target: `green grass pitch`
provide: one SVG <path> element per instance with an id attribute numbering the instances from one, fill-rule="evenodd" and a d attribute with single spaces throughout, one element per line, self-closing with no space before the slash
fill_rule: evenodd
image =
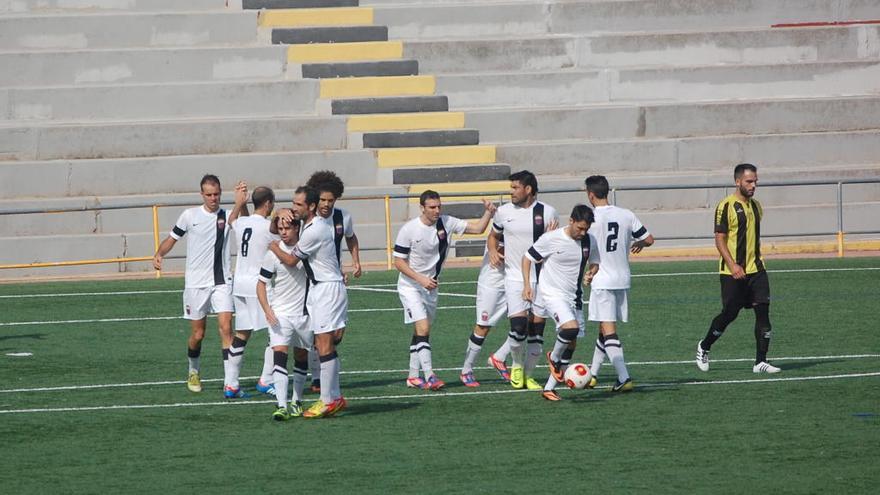
<path id="1" fill-rule="evenodd" d="M 629 322 L 619 332 L 637 389 L 632 394 L 610 394 L 614 368 L 604 366 L 598 390 L 561 392 L 564 401 L 549 404 L 534 392 L 513 391 L 485 366 L 485 357 L 506 337 L 506 322 L 489 334 L 476 375 L 483 385 L 474 391 L 461 386 L 457 376 L 474 318 L 475 269 L 448 269 L 444 274 L 438 316 L 432 334 L 435 367 L 449 386 L 439 393 L 404 388 L 411 330 L 403 325 L 392 272 L 367 273 L 351 287 L 349 330 L 341 347 L 343 392 L 350 400 L 349 410 L 335 419 L 276 423 L 269 418 L 274 405 L 266 395 L 228 403 L 221 397 L 222 370 L 215 319 L 210 321 L 202 356 L 205 392 L 195 395 L 185 389 L 187 323 L 179 318 L 182 279 L 0 285 L 0 490 L 5 493 L 639 493 L 876 493 L 880 473 L 880 258 L 770 260 L 773 334 L 770 358 L 784 370 L 779 375 L 753 375 L 753 314 L 745 310 L 712 350 L 711 372 L 701 374 L 693 363 L 694 347 L 721 306 L 714 261 L 635 263 Z M 246 351 L 243 385 L 252 392 L 266 336 L 256 334 Z M 592 324 L 573 361 L 589 362 L 597 329 Z M 536 378 L 543 382 L 548 370 L 539 366 Z M 547 349 L 554 332 L 548 327 Z"/>

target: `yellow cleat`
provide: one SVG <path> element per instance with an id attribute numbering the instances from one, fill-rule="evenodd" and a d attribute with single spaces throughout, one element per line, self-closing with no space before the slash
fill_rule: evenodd
<path id="1" fill-rule="evenodd" d="M 612 392 L 631 392 L 634 388 L 634 383 L 631 378 L 627 378 L 625 382 L 621 383 L 617 380 L 612 387 Z"/>
<path id="2" fill-rule="evenodd" d="M 587 384 L 586 388 L 590 389 L 594 389 L 598 384 L 598 380 L 595 376 L 591 376 L 589 383 Z"/>
<path id="3" fill-rule="evenodd" d="M 537 390 L 543 390 L 543 387 L 536 382 L 532 377 L 526 377 L 525 380 L 525 388 L 532 391 Z"/>
<path id="4" fill-rule="evenodd" d="M 313 419 L 322 418 L 328 416 L 331 412 L 331 408 L 326 405 L 323 401 L 319 399 L 307 410 L 303 413 L 302 417 L 309 419 Z"/>
<path id="5" fill-rule="evenodd" d="M 524 374 L 524 369 L 521 367 L 511 367 L 510 370 L 511 375 L 510 378 L 510 382 L 511 386 L 515 389 L 522 389 L 526 386 Z"/>
<path id="6" fill-rule="evenodd" d="M 189 373 L 186 383 L 189 391 L 197 393 L 202 391 L 202 387 L 199 372 L 192 369 Z"/>

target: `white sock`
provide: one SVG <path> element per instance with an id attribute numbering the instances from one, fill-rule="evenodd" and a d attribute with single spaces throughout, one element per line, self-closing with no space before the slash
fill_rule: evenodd
<path id="1" fill-rule="evenodd" d="M 335 370 L 335 374 L 334 379 L 332 383 L 332 393 L 335 399 L 342 396 L 341 391 L 340 379 L 341 375 L 341 360 L 337 357 L 336 361 Z"/>
<path id="2" fill-rule="evenodd" d="M 596 340 L 590 371 L 592 376 L 597 377 L 606 356 L 606 352 L 604 344 L 598 339 Z"/>
<path id="3" fill-rule="evenodd" d="M 525 346 L 525 341 L 518 341 L 508 336 L 508 343 L 510 354 L 512 367 L 523 367 L 523 363 L 524 359 L 523 353 Z"/>
<path id="4" fill-rule="evenodd" d="M 307 379 L 307 372 L 308 365 L 304 363 L 295 363 L 293 373 L 293 385 L 292 402 L 302 402 L 304 390 Z"/>
<path id="5" fill-rule="evenodd" d="M 308 357 L 308 365 L 311 376 L 312 381 L 319 380 L 320 378 L 320 362 L 317 350 L 313 347 L 309 350 Z"/>
<path id="6" fill-rule="evenodd" d="M 335 352 L 330 355 L 329 359 L 322 359 L 320 363 L 321 395 L 321 399 L 324 404 L 329 404 L 337 398 L 333 394 L 338 387 L 337 383 L 339 370 L 338 359 Z"/>
<path id="7" fill-rule="evenodd" d="M 625 382 L 629 377 L 628 371 L 624 359 L 622 347 L 619 340 L 615 334 L 605 338 L 605 351 L 616 370 L 618 375 L 618 381 L 621 383 Z"/>
<path id="8" fill-rule="evenodd" d="M 527 350 L 524 371 L 526 376 L 530 376 L 535 369 L 540 358 L 543 353 L 543 337 L 538 335 L 528 337 Z"/>
<path id="9" fill-rule="evenodd" d="M 239 380 L 246 343 L 248 342 L 235 337 L 229 351 L 229 358 L 228 385 L 236 390 L 240 387 Z"/>
<path id="10" fill-rule="evenodd" d="M 551 352 L 550 358 L 554 361 L 558 363 L 561 359 L 562 354 L 564 350 L 568 347 L 569 343 L 560 341 L 561 340 L 557 338 L 554 342 L 554 346 Z"/>
<path id="11" fill-rule="evenodd" d="M 276 352 L 273 351 L 273 380 L 275 391 L 276 400 L 279 407 L 287 407 L 287 402 L 288 386 L 289 378 L 286 366 L 288 356 L 287 353 L 278 351 Z"/>
<path id="12" fill-rule="evenodd" d="M 264 352 L 264 357 L 263 366 L 260 378 L 260 380 L 262 383 L 267 385 L 273 383 L 274 378 L 273 377 L 274 364 L 273 357 L 274 352 L 271 346 L 266 345 Z"/>
<path id="13" fill-rule="evenodd" d="M 510 343 L 509 343 L 511 339 L 508 337 L 504 342 L 501 347 L 498 348 L 493 354 L 497 360 L 502 361 L 502 362 L 506 361 L 511 351 L 510 347 Z"/>
<path id="14" fill-rule="evenodd" d="M 551 391 L 555 389 L 558 384 L 557 380 L 552 376 L 552 373 L 548 378 L 548 379 L 544 386 L 543 390 L 546 391 Z"/>
<path id="15" fill-rule="evenodd" d="M 194 371 L 198 373 L 200 370 L 200 357 L 188 357 L 189 369 L 190 372 Z"/>
<path id="16" fill-rule="evenodd" d="M 468 346 L 467 346 L 465 359 L 460 373 L 465 374 L 473 372 L 473 366 L 481 351 L 485 338 L 480 336 L 473 332 L 468 341 Z"/>
<path id="17" fill-rule="evenodd" d="M 427 379 L 434 375 L 432 364 L 432 355 L 431 348 L 429 343 L 425 342 L 424 344 L 420 345 L 418 352 L 418 356 L 419 362 L 424 373 L 425 379 Z"/>
<path id="18" fill-rule="evenodd" d="M 230 376 L 229 353 L 229 349 L 222 349 L 223 362 L 224 376 L 224 387 L 229 385 L 229 381 L 228 380 Z"/>

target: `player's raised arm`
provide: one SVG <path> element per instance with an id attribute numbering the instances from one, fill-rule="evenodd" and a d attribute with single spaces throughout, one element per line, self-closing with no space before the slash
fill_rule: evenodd
<path id="1" fill-rule="evenodd" d="M 240 181 L 235 185 L 234 196 L 234 205 L 227 222 L 231 225 L 241 216 L 248 216 L 249 214 L 247 204 L 249 197 L 249 193 L 246 181 Z"/>
<path id="2" fill-rule="evenodd" d="M 274 241 L 269 244 L 269 250 L 278 257 L 281 262 L 286 265 L 291 266 L 296 266 L 301 260 L 297 255 L 285 252 L 280 246 L 278 241 Z"/>
<path id="3" fill-rule="evenodd" d="M 489 223 L 497 208 L 490 200 L 483 199 L 484 208 L 484 212 L 480 219 L 467 222 L 467 226 L 465 229 L 465 233 L 470 234 L 481 234 L 485 231 L 489 224 Z"/>

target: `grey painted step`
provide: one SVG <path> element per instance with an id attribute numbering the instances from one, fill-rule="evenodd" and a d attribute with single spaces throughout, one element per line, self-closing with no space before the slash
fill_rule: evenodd
<path id="1" fill-rule="evenodd" d="M 659 101 L 686 101 L 857 95 L 880 93 L 880 61 L 858 61 L 764 65 L 716 66 L 634 69 L 612 69 L 597 71 L 560 71 L 556 72 L 441 75 L 436 76 L 437 92 L 449 96 L 450 107 L 455 109 L 509 106 L 546 106 L 608 102 Z"/>
<path id="2" fill-rule="evenodd" d="M 506 164 L 494 164 L 490 165 L 478 165 L 443 167 L 419 168 L 399 168 L 393 170 L 393 184 L 417 184 L 432 183 L 506 180 L 511 175 L 511 167 Z"/>
<path id="3" fill-rule="evenodd" d="M 643 137 L 684 137 L 706 135 L 745 134 L 763 134 L 880 129 L 880 96 L 804 99 L 776 99 L 744 101 L 631 105 L 603 105 L 572 107 L 524 108 L 470 111 L 465 114 L 466 126 L 480 129 L 482 142 L 487 143 L 585 138 L 593 139 Z"/>
<path id="4" fill-rule="evenodd" d="M 637 139 L 618 141 L 596 141 L 574 140 L 553 142 L 502 144 L 497 146 L 497 158 L 515 169 L 527 168 L 538 174 L 566 174 L 573 170 L 583 170 L 586 163 L 593 170 L 600 170 L 607 174 L 624 172 L 663 173 L 718 169 L 732 163 L 755 162 L 762 164 L 766 169 L 874 163 L 880 155 L 880 130 L 856 132 L 834 132 L 749 136 L 720 136 L 673 139 Z"/>
<path id="5" fill-rule="evenodd" d="M 226 8 L 226 0 L 190 0 L 183 2 L 176 0 L 1 0 L 0 5 L 0 14 L 7 13 L 45 13 L 79 11 L 90 12 L 98 10 L 103 11 L 170 11 L 181 10 L 190 11 L 213 10 L 221 10 Z"/>
<path id="6" fill-rule="evenodd" d="M 0 87 L 24 87 L 104 84 L 206 81 L 265 78 L 278 80 L 284 76 L 287 59 L 286 48 L 278 46 L 253 47 L 163 48 L 112 50 L 89 50 L 81 51 L 0 53 L 0 65 L 7 69 L 0 73 Z"/>
<path id="7" fill-rule="evenodd" d="M 303 64 L 300 69 L 301 77 L 306 78 L 362 77 L 375 76 L 396 76 L 417 75 L 419 71 L 419 62 L 415 60 L 390 60 L 388 61 L 333 63 Z M 288 69 L 295 72 L 294 68 Z"/>
<path id="8" fill-rule="evenodd" d="M 341 149 L 345 147 L 347 137 L 345 119 L 322 117 L 194 120 L 159 122 L 135 122 L 96 124 L 70 124 L 31 126 L 0 126 L 0 158 L 19 160 L 39 160 L 140 157 L 178 155 L 200 155 L 226 153 L 263 152 Z"/>
<path id="9" fill-rule="evenodd" d="M 274 81 L 253 81 L 210 83 L 189 83 L 68 87 L 25 89 L 0 89 L 0 112 L 5 108 L 6 113 L 0 117 L 15 120 L 119 120 L 189 118 L 224 116 L 278 116 L 313 113 L 318 92 L 317 81 L 311 80 Z"/>
<path id="10" fill-rule="evenodd" d="M 443 95 L 436 95 L 432 96 L 391 97 L 324 100 L 318 102 L 318 113 L 335 115 L 348 114 L 398 113 L 447 111 L 449 108 L 447 96 Z"/>
<path id="11" fill-rule="evenodd" d="M 714 32 L 601 34 L 521 36 L 517 38 L 417 40 L 407 40 L 404 45 L 404 56 L 420 60 L 425 71 L 432 74 L 502 71 L 522 71 L 645 66 L 685 66 L 719 64 L 759 64 L 851 60 L 877 58 L 880 54 L 880 25 L 861 25 L 788 29 L 769 28 Z"/>
<path id="12" fill-rule="evenodd" d="M 442 209 L 443 213 L 452 216 L 465 219 L 478 218 L 482 215 L 485 209 L 482 203 L 448 203 L 444 202 L 442 205 Z"/>
<path id="13" fill-rule="evenodd" d="M 372 132 L 354 136 L 350 139 L 365 148 L 389 148 L 412 147 L 440 146 L 475 145 L 480 142 L 478 129 L 444 129 L 442 130 L 429 130 L 398 132 Z M 362 138 L 362 143 L 358 142 L 358 138 Z"/>
<path id="14" fill-rule="evenodd" d="M 253 11 L 220 11 L 197 13 L 115 13 L 64 15 L 8 16 L 0 17 L 0 50 L 43 49 L 65 49 L 189 46 L 225 44 L 255 44 L 257 40 L 257 13 Z"/>
<path id="15" fill-rule="evenodd" d="M 277 44 L 339 43 L 352 42 L 388 41 L 388 30 L 386 26 L 367 25 L 369 26 L 341 26 L 302 28 L 272 28 L 272 43 Z"/>
<path id="16" fill-rule="evenodd" d="M 245 9 L 278 9 L 301 8 L 338 7 L 345 7 L 358 6 L 358 0 L 242 0 L 242 7 Z"/>

